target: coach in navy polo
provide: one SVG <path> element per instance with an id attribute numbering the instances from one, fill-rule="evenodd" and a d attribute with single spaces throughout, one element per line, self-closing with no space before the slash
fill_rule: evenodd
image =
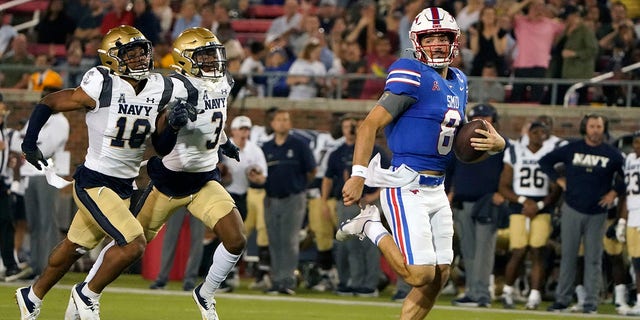
<path id="1" fill-rule="evenodd" d="M 306 142 L 289 134 L 292 126 L 289 114 L 286 110 L 277 110 L 270 124 L 274 132 L 274 137 L 262 146 L 267 161 L 268 173 L 265 188 L 267 196 L 265 203 L 265 220 L 269 241 L 269 249 L 271 257 L 271 268 L 273 287 L 266 292 L 272 294 L 294 294 L 296 285 L 294 273 L 297 266 L 299 251 L 299 240 L 298 235 L 304 219 L 306 204 L 306 196 L 305 192 L 308 182 L 313 180 L 316 172 L 316 163 L 311 150 Z"/>

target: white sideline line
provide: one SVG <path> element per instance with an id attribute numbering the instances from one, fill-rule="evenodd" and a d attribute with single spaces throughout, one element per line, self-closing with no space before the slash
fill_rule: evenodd
<path id="1" fill-rule="evenodd" d="M 396 302 L 362 301 L 358 301 L 349 299 L 343 300 L 335 299 L 302 297 L 290 296 L 280 296 L 227 293 L 218 293 L 216 297 L 240 300 L 281 301 L 341 305 L 354 305 L 384 307 L 395 308 L 400 309 L 401 304 Z M 537 311 L 527 310 L 522 310 L 490 308 L 479 308 L 437 305 L 433 309 L 442 310 L 464 310 L 482 313 L 495 313 L 508 314 L 531 315 L 541 315 L 546 314 L 556 316 L 561 316 L 567 318 L 615 319 L 633 319 L 633 317 L 609 314 L 556 313 L 539 310 Z M 191 296 L 191 291 L 140 289 L 136 288 L 116 287 L 106 287 L 105 292 L 166 296 Z M 0 282 L 0 286 L 9 287 L 16 287 L 16 285 L 28 285 L 28 282 L 12 282 L 10 283 Z M 70 290 L 72 285 L 57 285 L 52 289 L 66 290 Z"/>

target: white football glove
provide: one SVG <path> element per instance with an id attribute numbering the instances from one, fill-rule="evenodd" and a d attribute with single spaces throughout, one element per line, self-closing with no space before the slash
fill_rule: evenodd
<path id="1" fill-rule="evenodd" d="M 625 243 L 626 241 L 626 220 L 622 218 L 620 218 L 617 223 L 615 229 L 615 233 L 617 240 L 621 243 Z"/>

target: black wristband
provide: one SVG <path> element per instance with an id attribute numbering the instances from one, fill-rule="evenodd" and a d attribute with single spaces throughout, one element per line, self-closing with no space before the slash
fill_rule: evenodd
<path id="1" fill-rule="evenodd" d="M 29 119 L 26 133 L 23 139 L 22 148 L 28 150 L 35 150 L 37 147 L 37 142 L 39 134 L 42 128 L 48 120 L 53 113 L 52 109 L 48 106 L 39 102 L 35 107 Z"/>
<path id="2" fill-rule="evenodd" d="M 162 133 L 152 135 L 152 143 L 156 151 L 159 155 L 164 156 L 170 153 L 174 147 L 177 141 L 178 131 L 174 131 L 169 125 Z"/>

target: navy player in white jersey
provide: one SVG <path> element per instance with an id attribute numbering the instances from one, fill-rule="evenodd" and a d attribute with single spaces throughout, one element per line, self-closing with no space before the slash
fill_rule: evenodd
<path id="1" fill-rule="evenodd" d="M 83 319 L 99 319 L 99 301 L 101 291 L 110 283 L 128 266 L 142 255 L 146 243 L 141 225 L 129 210 L 129 202 L 133 189 L 134 178 L 138 176 L 146 144 L 145 140 L 152 134 L 164 143 L 154 144 L 159 149 L 166 148 L 171 149 L 175 143 L 174 134 L 189 121 L 186 104 L 180 103 L 167 112 L 166 104 L 173 99 L 173 85 L 170 80 L 156 73 L 150 73 L 152 66 L 152 44 L 136 29 L 129 26 L 121 26 L 112 29 L 104 36 L 101 47 L 98 51 L 103 65 L 95 67 L 86 72 L 79 87 L 55 92 L 44 97 L 31 114 L 27 131 L 22 144 L 25 159 L 40 170 L 41 164 L 48 165 L 36 143 L 40 130 L 52 113 L 85 109 L 88 131 L 89 145 L 84 163 L 76 169 L 73 193 L 75 202 L 79 209 L 73 219 L 66 238 L 52 251 L 46 268 L 32 286 L 16 290 L 16 297 L 21 313 L 21 319 L 36 319 L 40 312 L 42 300 L 47 293 L 85 252 L 94 247 L 107 235 L 118 243 L 106 252 L 104 263 L 90 282 L 75 285 L 72 290 L 72 298 L 78 308 Z"/>
<path id="2" fill-rule="evenodd" d="M 527 145 L 517 142 L 509 145 L 503 159 L 504 165 L 500 178 L 499 191 L 510 203 L 511 212 L 509 226 L 509 244 L 511 256 L 505 270 L 505 284 L 503 288 L 503 302 L 505 308 L 514 308 L 514 284 L 528 249 L 530 253 L 532 263 L 531 274 L 531 289 L 525 309 L 536 310 L 541 302 L 541 289 L 544 284 L 544 250 L 552 230 L 551 223 L 551 210 L 559 198 L 561 191 L 558 186 L 550 182 L 548 177 L 541 170 L 537 160 L 554 149 L 555 145 L 544 143 L 548 140 L 549 128 L 543 123 L 535 120 L 529 127 Z"/>
<path id="3" fill-rule="evenodd" d="M 626 156 L 623 169 L 626 188 L 626 197 L 622 200 L 621 215 L 616 230 L 616 237 L 622 242 L 626 241 L 628 251 L 635 274 L 635 278 L 636 288 L 640 287 L 640 131 L 634 132 L 632 144 L 633 151 Z M 636 298 L 636 303 L 631 309 L 626 311 L 626 315 L 640 316 L 640 291 Z"/>
<path id="4" fill-rule="evenodd" d="M 447 281 L 453 256 L 453 224 L 452 213 L 444 188 L 444 170 L 453 158 L 452 147 L 456 129 L 464 120 L 467 97 L 467 80 L 462 71 L 448 66 L 458 52 L 459 28 L 454 18 L 442 8 L 432 7 L 424 10 L 414 19 L 410 31 L 410 37 L 415 50 L 416 59 L 401 58 L 389 68 L 384 93 L 359 128 L 356 142 L 351 176 L 346 182 L 342 191 L 345 205 L 357 204 L 360 199 L 366 179 L 369 186 L 382 186 L 381 199 L 384 214 L 392 230 L 392 235 L 383 227 L 378 209 L 368 207 L 358 216 L 343 224 L 336 234 L 338 241 L 352 235 L 368 238 L 378 246 L 395 272 L 413 287 L 403 304 L 401 319 L 422 319 L 429 313 L 441 289 Z M 393 154 L 391 170 L 367 168 L 377 131 L 385 127 L 388 145 Z M 475 130 L 485 137 L 472 139 L 472 146 L 478 150 L 498 152 L 504 149 L 505 141 L 489 123 L 488 130 Z"/>
<path id="5" fill-rule="evenodd" d="M 208 227 L 212 229 L 221 242 L 214 254 L 212 263 L 204 283 L 197 286 L 192 293 L 194 299 L 201 312 L 203 320 L 218 320 L 215 305 L 214 292 L 239 260 L 246 243 L 242 218 L 231 196 L 219 182 L 220 174 L 216 166 L 219 161 L 218 148 L 224 154 L 239 161 L 239 149 L 228 140 L 223 130 L 227 116 L 227 101 L 233 81 L 226 69 L 226 59 L 224 47 L 212 32 L 205 28 L 195 27 L 184 30 L 174 41 L 173 48 L 174 67 L 177 72 L 169 76 L 175 84 L 176 96 L 185 98 L 190 105 L 195 105 L 200 113 L 195 122 L 190 122 L 178 133 L 175 147 L 162 158 L 152 157 L 147 164 L 147 169 L 152 182 L 142 198 L 143 203 L 137 216 L 143 229 L 147 241 L 151 241 L 171 215 L 180 207 L 185 207 Z M 90 278 L 97 265 L 107 263 L 106 259 L 99 258 L 87 277 Z"/>

